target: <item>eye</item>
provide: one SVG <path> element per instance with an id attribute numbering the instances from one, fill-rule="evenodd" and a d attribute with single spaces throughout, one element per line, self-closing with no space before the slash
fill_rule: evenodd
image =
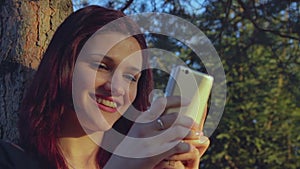
<path id="1" fill-rule="evenodd" d="M 124 74 L 123 77 L 131 81 L 132 82 L 137 82 L 138 79 L 133 75 L 131 74 Z"/>
<path id="2" fill-rule="evenodd" d="M 108 66 L 104 63 L 99 63 L 98 66 L 98 70 L 102 70 L 109 71 L 110 70 Z"/>

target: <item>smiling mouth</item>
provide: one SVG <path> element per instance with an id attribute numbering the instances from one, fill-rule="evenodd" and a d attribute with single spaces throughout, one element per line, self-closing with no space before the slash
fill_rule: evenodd
<path id="1" fill-rule="evenodd" d="M 108 107 L 113 108 L 115 108 L 113 109 L 117 108 L 117 103 L 112 101 L 100 98 L 98 98 L 96 99 L 98 104 L 101 104 Z"/>

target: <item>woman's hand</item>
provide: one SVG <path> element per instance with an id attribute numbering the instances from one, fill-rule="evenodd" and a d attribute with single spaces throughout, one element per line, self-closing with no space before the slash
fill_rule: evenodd
<path id="1" fill-rule="evenodd" d="M 112 150 L 113 155 L 104 168 L 106 169 L 115 168 L 124 168 L 124 166 L 129 169 L 141 168 L 146 169 L 153 169 L 161 160 L 171 157 L 182 159 L 182 156 L 172 156 L 178 154 L 184 155 L 185 154 L 194 151 L 191 145 L 195 144 L 191 139 L 187 142 L 181 142 L 190 132 L 194 122 L 191 118 L 175 113 L 168 114 L 161 116 L 161 115 L 167 108 L 187 105 L 189 103 L 180 103 L 180 97 L 173 96 L 166 98 L 160 98 L 155 101 L 147 112 L 140 113 L 133 110 L 126 112 L 132 116 L 139 114 L 135 120 L 135 122 L 127 135 L 120 138 L 120 133 L 116 132 L 112 135 L 111 135 L 109 140 L 122 140 L 120 144 L 116 145 Z"/>
<path id="2" fill-rule="evenodd" d="M 158 164 L 154 169 L 199 169 L 199 165 L 201 156 L 204 154 L 208 147 L 210 142 L 208 138 L 204 136 L 202 132 L 198 133 L 198 132 L 193 131 L 185 138 L 184 142 L 189 143 L 192 147 L 190 151 L 186 153 L 178 154 L 174 155 L 169 158 L 165 159 Z"/>
<path id="3" fill-rule="evenodd" d="M 169 158 L 165 159 L 158 164 L 154 169 L 199 169 L 200 159 L 204 153 L 205 153 L 208 148 L 210 143 L 209 138 L 203 135 L 203 132 L 198 132 L 203 130 L 203 126 L 204 124 L 205 118 L 202 118 L 200 125 L 193 125 L 192 129 L 189 134 L 184 139 L 184 143 L 189 143 L 191 147 L 191 151 L 190 151 L 186 153 L 174 155 Z M 207 113 L 207 106 L 204 111 L 204 113 L 203 117 L 205 117 Z"/>

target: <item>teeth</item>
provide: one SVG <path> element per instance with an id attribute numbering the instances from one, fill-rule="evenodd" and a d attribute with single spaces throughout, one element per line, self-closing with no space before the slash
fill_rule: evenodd
<path id="1" fill-rule="evenodd" d="M 105 99 L 98 98 L 97 101 L 99 103 L 112 108 L 116 108 L 117 106 L 118 105 L 114 102 L 107 100 L 103 100 Z"/>

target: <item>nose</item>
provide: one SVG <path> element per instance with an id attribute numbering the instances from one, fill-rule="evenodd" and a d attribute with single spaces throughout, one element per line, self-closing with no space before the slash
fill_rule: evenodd
<path id="1" fill-rule="evenodd" d="M 105 83 L 105 89 L 110 91 L 111 95 L 114 96 L 120 96 L 125 95 L 125 86 L 123 82 L 122 83 L 122 78 L 116 77 L 115 76 L 109 80 Z"/>

